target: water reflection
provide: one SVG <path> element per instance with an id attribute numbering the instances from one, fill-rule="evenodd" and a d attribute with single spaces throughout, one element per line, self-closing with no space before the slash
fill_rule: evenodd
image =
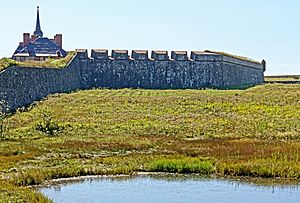
<path id="1" fill-rule="evenodd" d="M 52 186 L 41 189 L 41 192 L 52 199 L 56 202 L 147 202 L 151 203 L 156 202 L 264 202 L 300 202 L 299 185 L 284 185 L 277 181 L 272 181 L 258 185 L 259 180 L 250 182 L 249 180 L 210 179 L 197 176 L 173 175 L 167 175 L 146 175 L 131 177 L 127 176 L 115 177 L 89 178 L 77 181 L 71 180 L 56 183 Z"/>

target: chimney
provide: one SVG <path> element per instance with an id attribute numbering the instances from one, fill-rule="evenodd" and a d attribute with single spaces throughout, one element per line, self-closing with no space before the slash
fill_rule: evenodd
<path id="1" fill-rule="evenodd" d="M 30 41 L 32 42 L 36 40 L 37 38 L 37 36 L 33 35 L 32 34 Z"/>
<path id="2" fill-rule="evenodd" d="M 30 33 L 23 33 L 23 45 L 24 47 L 29 45 L 30 43 Z"/>
<path id="3" fill-rule="evenodd" d="M 54 40 L 55 44 L 61 48 L 62 48 L 62 34 L 57 34 L 54 36 Z"/>

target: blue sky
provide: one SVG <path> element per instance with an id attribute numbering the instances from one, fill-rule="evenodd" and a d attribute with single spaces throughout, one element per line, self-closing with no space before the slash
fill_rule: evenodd
<path id="1" fill-rule="evenodd" d="M 1 2 L 0 22 L 2 26 L 0 37 L 0 57 L 11 56 L 22 37 L 23 32 L 33 32 L 36 18 L 36 6 L 40 4 L 41 14 L 41 24 L 44 35 L 50 38 L 57 33 L 63 33 L 63 42 L 65 50 L 73 50 L 77 48 L 99 48 L 114 49 L 181 50 L 216 50 L 249 57 L 260 61 L 265 58 L 268 66 L 267 75 L 288 74 L 300 74 L 300 0 L 250 0 L 246 1 L 230 0 L 130 0 L 123 1 L 119 0 L 87 0 L 83 1 L 59 0 L 28 0 L 24 1 L 18 0 Z"/>

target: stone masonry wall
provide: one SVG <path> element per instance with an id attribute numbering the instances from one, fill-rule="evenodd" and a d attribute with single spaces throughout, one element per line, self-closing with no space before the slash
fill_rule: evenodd
<path id="1" fill-rule="evenodd" d="M 77 63 L 76 61 L 72 61 L 67 68 L 63 69 L 51 68 L 40 68 L 10 67 L 0 73 L 0 101 L 5 101 L 7 106 L 4 108 L 9 108 L 10 110 L 14 110 L 17 108 L 26 106 L 32 103 L 32 102 L 40 100 L 50 94 L 68 92 L 81 88 L 81 82 Z"/>
<path id="2" fill-rule="evenodd" d="M 101 50 L 101 53 L 106 53 L 99 58 L 93 49 L 92 52 L 92 58 L 88 57 L 86 50 L 81 50 L 78 58 L 82 76 L 82 84 L 84 89 L 103 87 L 108 88 L 139 88 L 162 89 L 173 89 L 196 88 L 213 87 L 218 88 L 222 87 L 258 84 L 264 82 L 264 72 L 262 63 L 252 62 L 216 54 L 201 52 L 193 52 L 190 59 L 185 56 L 183 51 L 183 56 L 176 55 L 172 52 L 173 59 L 168 59 L 168 53 L 163 51 L 152 53 L 150 58 L 135 56 L 144 59 L 140 60 L 133 59 L 128 56 L 128 51 L 120 50 L 116 52 L 124 55 L 118 55 L 112 50 L 112 57 L 108 57 L 108 51 Z M 137 51 L 133 51 L 132 55 L 136 55 Z"/>
<path id="3" fill-rule="evenodd" d="M 93 50 L 90 58 L 86 50 L 77 50 L 77 54 L 65 69 L 49 68 L 38 68 L 10 67 L 0 73 L 0 101 L 5 100 L 10 110 L 28 105 L 43 98 L 50 94 L 70 92 L 79 89 L 102 88 L 138 88 L 161 89 L 176 89 L 195 88 L 214 87 L 218 88 L 232 86 L 258 84 L 264 82 L 264 68 L 262 64 L 238 59 L 217 54 L 201 52 L 192 52 L 189 59 L 186 52 L 171 52 L 171 60 L 167 51 L 153 51 L 148 59 L 148 51 L 133 51 L 130 58 L 127 50 L 114 50 L 110 57 L 107 50 Z"/>

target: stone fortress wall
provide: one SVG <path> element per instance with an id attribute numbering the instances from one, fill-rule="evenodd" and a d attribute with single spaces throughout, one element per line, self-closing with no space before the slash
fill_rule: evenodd
<path id="1" fill-rule="evenodd" d="M 53 68 L 44 68 L 22 67 L 10 67 L 1 72 L 0 73 L 0 102 L 5 102 L 5 105 L 1 105 L 2 111 L 4 111 L 7 109 L 12 110 L 29 105 L 35 101 L 39 101 L 50 94 L 70 92 L 77 89 L 80 89 L 81 85 L 80 76 L 80 72 L 77 66 L 75 65 L 76 63 L 71 62 L 68 67 L 63 69 Z"/>
<path id="2" fill-rule="evenodd" d="M 63 69 L 47 68 L 35 68 L 13 67 L 8 68 L 0 73 L 0 101 L 3 99 L 11 110 L 28 105 L 50 94 L 69 92 L 80 89 L 103 88 L 137 88 L 160 89 L 180 89 L 193 88 L 193 89 L 210 87 L 217 88 L 245 85 L 251 85 L 260 84 L 264 82 L 265 63 L 254 62 L 216 53 L 206 52 L 191 52 L 189 57 L 187 51 L 171 51 L 171 58 L 167 51 L 152 51 L 150 59 L 148 51 L 140 50 L 133 50 L 130 56 L 128 50 L 112 50 L 111 55 L 105 50 L 92 50 L 90 58 L 87 50 L 77 50 L 77 53 L 70 63 Z"/>

